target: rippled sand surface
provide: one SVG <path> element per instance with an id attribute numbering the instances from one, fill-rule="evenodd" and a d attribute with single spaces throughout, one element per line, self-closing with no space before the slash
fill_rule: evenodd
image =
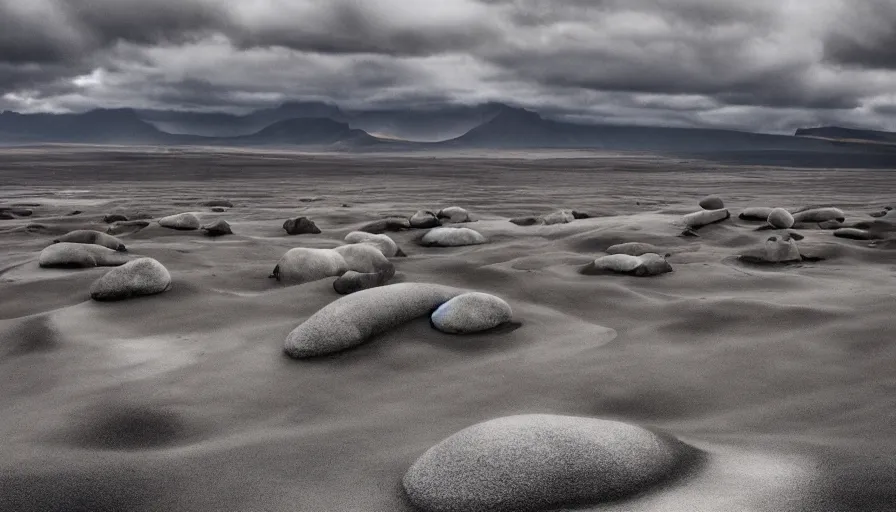
<path id="1" fill-rule="evenodd" d="M 643 496 L 593 509 L 619 511 L 896 511 L 896 242 L 843 241 L 824 229 L 804 229 L 800 248 L 826 260 L 766 268 L 741 264 L 734 256 L 766 241 L 770 233 L 735 216 L 745 206 L 837 205 L 853 223 L 896 202 L 894 171 L 786 170 L 719 166 L 653 157 L 561 155 L 448 158 L 337 156 L 239 152 L 54 149 L 4 150 L 0 155 L 0 205 L 29 204 L 35 215 L 0 223 L 0 510 L 21 511 L 71 510 L 410 511 L 399 484 L 406 470 L 427 448 L 462 428 L 487 419 L 522 413 L 551 413 L 615 419 L 662 429 L 707 452 L 705 465 Z M 266 278 L 282 254 L 292 247 L 336 247 L 347 233 L 372 219 L 453 205 L 465 207 L 480 220 L 469 226 L 489 237 L 486 245 L 446 249 L 420 247 L 418 230 L 391 234 L 409 257 L 395 260 L 399 281 L 431 282 L 493 293 L 510 302 L 519 328 L 465 337 L 440 334 L 422 317 L 337 356 L 296 362 L 282 355 L 283 341 L 292 328 L 336 298 L 331 279 L 288 288 Z M 53 270 L 37 268 L 37 255 L 55 236 L 76 229 L 105 229 L 103 214 L 143 212 L 158 217 L 188 211 L 230 222 L 235 235 L 216 239 L 152 226 L 121 237 L 132 253 L 156 258 L 172 272 L 174 288 L 161 295 L 116 303 L 90 302 L 88 288 L 107 269 Z M 675 272 L 654 278 L 579 275 L 578 270 L 611 245 L 627 241 L 649 242 L 666 249 Z M 709 192 L 724 197 L 733 219 L 702 229 L 699 238 L 680 238 L 679 219 Z M 565 225 L 522 227 L 507 222 L 512 217 L 550 212 L 569 207 L 597 216 Z M 310 216 L 322 230 L 320 235 L 286 236 L 281 223 L 293 216 Z M 213 213 L 199 203 L 221 197 L 236 205 L 224 213 Z"/>

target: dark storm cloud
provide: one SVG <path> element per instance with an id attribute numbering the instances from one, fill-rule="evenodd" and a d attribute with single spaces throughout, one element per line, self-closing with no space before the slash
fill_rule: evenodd
<path id="1" fill-rule="evenodd" d="M 748 0 L 445 0 L 438 2 L 403 0 L 0 0 L 0 106 L 35 110 L 88 108 L 93 105 L 188 108 L 252 108 L 290 99 L 330 100 L 356 107 L 426 103 L 502 101 L 531 107 L 566 118 L 693 125 L 719 125 L 758 129 L 789 129 L 790 123 L 866 116 L 870 123 L 885 124 L 896 81 L 896 2 L 889 0 Z"/>

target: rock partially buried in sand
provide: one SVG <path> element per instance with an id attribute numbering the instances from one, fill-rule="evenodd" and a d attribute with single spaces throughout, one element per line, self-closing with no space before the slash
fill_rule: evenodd
<path id="1" fill-rule="evenodd" d="M 161 218 L 158 222 L 163 227 L 178 230 L 198 230 L 201 224 L 199 218 L 195 215 L 191 213 L 182 213 Z"/>
<path id="2" fill-rule="evenodd" d="M 106 233 L 112 235 L 117 235 L 133 233 L 141 230 L 149 226 L 150 222 L 143 220 L 133 220 L 114 223 L 107 228 Z"/>
<path id="3" fill-rule="evenodd" d="M 131 259 L 127 254 L 98 245 L 78 243 L 61 242 L 52 244 L 41 251 L 38 261 L 40 267 L 47 268 L 90 268 L 100 266 L 117 266 L 125 264 Z"/>
<path id="4" fill-rule="evenodd" d="M 410 221 L 407 218 L 395 217 L 393 218 L 388 218 L 370 222 L 357 230 L 360 231 L 375 234 L 381 234 L 385 232 L 395 232 L 410 229 L 411 227 Z"/>
<path id="5" fill-rule="evenodd" d="M 410 217 L 409 222 L 411 228 L 418 229 L 428 229 L 440 226 L 441 224 L 435 213 L 430 211 L 420 210 Z"/>
<path id="6" fill-rule="evenodd" d="M 752 207 L 744 209 L 739 215 L 740 220 L 758 221 L 767 221 L 769 216 L 775 209 L 770 207 Z"/>
<path id="7" fill-rule="evenodd" d="M 631 275 L 641 277 L 654 276 L 674 271 L 664 257 L 654 253 L 648 253 L 638 256 L 632 256 L 625 254 L 616 254 L 598 258 L 581 270 L 582 275 L 598 275 L 611 272 Z"/>
<path id="8" fill-rule="evenodd" d="M 139 258 L 112 270 L 92 284 L 90 292 L 91 298 L 97 301 L 116 301 L 135 297 L 159 294 L 169 289 L 171 285 L 171 276 L 167 269 L 157 260 L 150 258 Z"/>
<path id="9" fill-rule="evenodd" d="M 361 273 L 353 271 L 348 271 L 334 281 L 333 286 L 335 291 L 341 295 L 346 295 L 373 288 L 386 285 L 390 279 L 394 276 L 394 272 L 390 273 L 386 272 L 372 273 Z"/>
<path id="10" fill-rule="evenodd" d="M 819 222 L 818 225 L 819 229 L 831 230 L 835 230 L 843 227 L 842 221 L 838 220 L 828 220 L 830 221 Z"/>
<path id="11" fill-rule="evenodd" d="M 658 247 L 652 244 L 637 242 L 629 242 L 610 246 L 605 252 L 611 255 L 622 254 L 633 256 L 640 256 L 649 253 L 654 253 L 658 254 L 664 252 Z"/>
<path id="12" fill-rule="evenodd" d="M 699 205 L 702 209 L 707 210 L 720 210 L 724 208 L 724 204 L 723 200 L 719 197 L 715 195 L 711 195 L 705 197 L 699 201 Z"/>
<path id="13" fill-rule="evenodd" d="M 780 236 L 771 236 L 765 243 L 763 247 L 740 256 L 740 260 L 751 263 L 768 263 L 772 264 L 781 263 L 788 263 L 802 261 L 802 257 L 796 243 L 791 239 Z"/>
<path id="14" fill-rule="evenodd" d="M 307 358 L 336 353 L 362 344 L 371 337 L 419 317 L 429 314 L 440 305 L 466 291 L 444 286 L 419 283 L 401 283 L 360 291 L 341 298 L 329 304 L 310 317 L 287 336 L 284 347 L 285 352 L 292 358 Z"/>
<path id="15" fill-rule="evenodd" d="M 10 213 L 6 211 L 0 211 L 0 220 L 13 220 L 17 217 L 14 216 Z"/>
<path id="16" fill-rule="evenodd" d="M 283 229 L 290 235 L 315 234 L 320 234 L 321 230 L 317 227 L 315 223 L 306 217 L 295 218 L 286 220 L 283 225 Z"/>
<path id="17" fill-rule="evenodd" d="M 572 222 L 576 219 L 571 210 L 562 210 L 543 216 L 543 221 L 545 225 L 563 224 Z"/>
<path id="18" fill-rule="evenodd" d="M 731 217 L 727 209 L 718 209 L 716 210 L 706 210 L 689 214 L 683 217 L 684 224 L 689 228 L 694 229 L 698 229 L 705 226 L 723 221 Z"/>
<path id="19" fill-rule="evenodd" d="M 211 208 L 211 211 L 217 213 L 222 213 L 226 212 L 226 208 L 222 207 L 215 207 Z"/>
<path id="20" fill-rule="evenodd" d="M 110 224 L 117 222 L 124 222 L 130 220 L 125 215 L 117 214 L 108 214 L 103 217 L 103 222 Z"/>
<path id="21" fill-rule="evenodd" d="M 212 200 L 201 203 L 201 206 L 206 207 L 216 207 L 233 208 L 233 203 L 227 200 L 217 199 L 216 200 Z"/>
<path id="22" fill-rule="evenodd" d="M 373 246 L 377 248 L 382 252 L 384 256 L 389 257 L 404 256 L 404 253 L 400 250 L 398 246 L 389 236 L 382 234 L 375 234 L 358 231 L 349 233 L 344 240 L 347 244 L 354 244 L 365 243 Z"/>
<path id="23" fill-rule="evenodd" d="M 463 208 L 454 206 L 441 209 L 437 214 L 437 219 L 443 219 L 451 223 L 467 223 L 473 221 L 468 211 Z"/>
<path id="24" fill-rule="evenodd" d="M 126 246 L 121 240 L 111 235 L 97 231 L 91 230 L 76 230 L 53 240 L 54 243 L 60 243 L 65 242 L 69 243 L 90 244 L 101 246 L 117 251 L 126 252 Z"/>
<path id="25" fill-rule="evenodd" d="M 840 228 L 833 232 L 834 236 L 841 238 L 856 240 L 874 240 L 880 238 L 871 232 L 866 230 L 851 228 Z"/>
<path id="26" fill-rule="evenodd" d="M 201 228 L 205 235 L 212 237 L 216 237 L 233 234 L 231 227 L 225 220 L 220 219 L 206 225 Z"/>
<path id="27" fill-rule="evenodd" d="M 362 273 L 377 273 L 394 275 L 394 265 L 375 247 L 365 244 L 356 244 L 330 249 L 296 248 L 290 250 L 281 258 L 269 277 L 288 284 L 301 284 L 326 278 L 340 276 L 350 270 Z"/>
<path id="28" fill-rule="evenodd" d="M 822 223 L 830 221 L 837 221 L 841 223 L 845 221 L 845 215 L 843 211 L 837 208 L 829 207 L 817 208 L 801 211 L 793 215 L 794 221 L 797 223 Z"/>
<path id="29" fill-rule="evenodd" d="M 509 219 L 509 222 L 513 223 L 513 224 L 525 227 L 542 224 L 543 220 L 542 218 L 535 216 L 526 216 L 524 217 L 518 217 Z"/>
<path id="30" fill-rule="evenodd" d="M 421 240 L 421 244 L 425 246 L 448 247 L 466 246 L 483 244 L 487 242 L 484 236 L 474 230 L 467 228 L 459 228 L 441 227 L 430 230 Z"/>
<path id="31" fill-rule="evenodd" d="M 478 292 L 472 292 L 460 295 L 451 299 L 440 306 L 431 315 L 432 325 L 441 332 L 452 334 L 466 334 L 475 333 L 495 328 L 512 320 L 512 310 L 508 303 L 495 296 Z"/>
<path id="32" fill-rule="evenodd" d="M 698 459 L 699 451 L 667 435 L 658 434 L 638 426 L 614 421 L 569 416 L 532 414 L 500 418 L 473 425 L 447 438 L 428 450 L 410 467 L 402 482 L 410 503 L 422 512 L 538 512 L 585 505 L 594 505 L 631 496 L 674 477 L 688 464 Z"/>
<path id="33" fill-rule="evenodd" d="M 769 214 L 767 221 L 770 226 L 777 229 L 789 229 L 794 226 L 795 220 L 792 214 L 783 208 L 774 208 Z"/>

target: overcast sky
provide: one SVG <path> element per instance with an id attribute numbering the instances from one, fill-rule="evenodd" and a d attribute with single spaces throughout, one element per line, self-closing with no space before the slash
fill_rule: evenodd
<path id="1" fill-rule="evenodd" d="M 621 123 L 730 127 L 771 132 L 788 131 L 798 126 L 837 123 L 896 129 L 896 0 L 212 0 L 0 0 L 0 108 L 21 111 L 78 111 L 96 107 L 144 107 L 240 111 L 292 99 L 325 100 L 350 108 L 503 101 L 558 116 Z"/>

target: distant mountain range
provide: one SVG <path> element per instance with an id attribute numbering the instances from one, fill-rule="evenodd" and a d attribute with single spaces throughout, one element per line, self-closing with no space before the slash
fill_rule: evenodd
<path id="1" fill-rule="evenodd" d="M 292 102 L 242 115 L 156 110 L 100 109 L 78 114 L 22 114 L 11 112 L 0 112 L 0 145 L 55 143 L 303 147 L 337 151 L 407 151 L 487 149 L 589 149 L 613 151 L 653 152 L 692 157 L 742 161 L 773 165 L 798 165 L 806 161 L 816 166 L 877 167 L 896 167 L 896 133 L 833 127 L 798 129 L 794 136 L 765 134 L 729 130 L 573 123 L 545 118 L 535 112 L 502 104 L 492 103 L 475 106 L 443 106 L 424 109 L 345 111 L 334 105 L 315 102 Z"/>

